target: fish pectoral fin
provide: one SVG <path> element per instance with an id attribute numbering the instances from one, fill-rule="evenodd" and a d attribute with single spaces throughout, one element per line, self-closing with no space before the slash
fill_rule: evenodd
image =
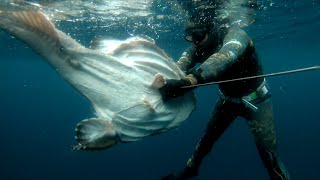
<path id="1" fill-rule="evenodd" d="M 166 79 L 162 74 L 158 73 L 154 76 L 154 79 L 151 85 L 151 87 L 158 89 L 164 86 L 166 82 Z"/>
<path id="2" fill-rule="evenodd" d="M 91 119 L 86 119 L 79 123 L 75 129 L 76 133 L 76 140 L 78 141 L 78 145 L 74 146 L 73 150 L 74 149 L 79 150 L 96 150 L 108 148 L 117 143 L 118 139 L 117 138 L 116 132 L 112 125 L 111 121 L 95 118 L 89 118 Z"/>
<path id="3" fill-rule="evenodd" d="M 0 11 L 0 29 L 5 31 L 17 38 L 23 41 L 29 45 L 40 54 L 44 54 L 46 50 L 58 47 L 59 41 L 58 33 L 55 27 L 49 19 L 40 11 L 32 10 L 27 11 Z"/>

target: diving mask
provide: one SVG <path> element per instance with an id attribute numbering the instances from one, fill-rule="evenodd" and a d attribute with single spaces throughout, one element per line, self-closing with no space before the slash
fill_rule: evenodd
<path id="1" fill-rule="evenodd" d="M 208 33 L 207 29 L 187 29 L 186 32 L 185 36 L 185 40 L 189 42 L 193 42 L 194 44 L 198 44 L 202 42 L 206 37 Z"/>

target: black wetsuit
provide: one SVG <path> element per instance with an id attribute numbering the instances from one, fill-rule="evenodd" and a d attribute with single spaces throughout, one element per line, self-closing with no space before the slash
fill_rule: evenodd
<path id="1" fill-rule="evenodd" d="M 211 150 L 214 144 L 233 121 L 239 116 L 246 118 L 262 160 L 269 173 L 270 179 L 275 180 L 288 180 L 289 176 L 285 168 L 279 158 L 276 148 L 276 134 L 274 124 L 273 112 L 270 97 L 270 93 L 265 89 L 261 96 L 254 97 L 248 100 L 250 104 L 254 105 L 258 109 L 253 109 L 243 102 L 243 97 L 250 96 L 258 89 L 263 87 L 266 88 L 266 81 L 262 78 L 224 83 L 218 85 L 221 95 L 216 104 L 211 114 L 207 127 L 185 169 L 178 179 L 187 179 L 197 174 L 201 161 Z M 211 34 L 205 45 L 196 47 L 191 47 L 185 52 L 177 63 L 180 68 L 187 73 L 192 68 L 199 62 L 201 64 L 198 70 L 204 82 L 218 81 L 251 76 L 262 74 L 262 68 L 251 39 L 246 32 L 240 29 L 232 29 L 227 32 L 219 34 L 219 36 Z"/>

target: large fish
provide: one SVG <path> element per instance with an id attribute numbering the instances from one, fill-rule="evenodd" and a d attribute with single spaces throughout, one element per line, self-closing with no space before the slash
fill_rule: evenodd
<path id="1" fill-rule="evenodd" d="M 187 119 L 194 108 L 194 96 L 192 92 L 187 93 L 185 96 L 173 99 L 167 102 L 163 102 L 158 88 L 164 85 L 165 78 L 179 79 L 184 77 L 184 74 L 166 54 L 163 50 L 158 47 L 151 39 L 139 37 L 133 37 L 123 41 L 117 40 L 95 40 L 90 48 L 86 48 L 70 37 L 56 28 L 52 22 L 50 22 L 42 12 L 33 9 L 18 11 L 9 11 L 4 10 L 0 11 L 0 29 L 4 30 L 27 44 L 44 58 L 62 77 L 91 102 L 96 113 L 96 117 L 84 120 L 79 123 L 76 128 L 76 139 L 78 143 L 75 147 L 77 149 L 103 149 L 122 142 L 129 142 L 139 140 L 144 137 L 164 132 L 180 125 L 183 121 Z"/>

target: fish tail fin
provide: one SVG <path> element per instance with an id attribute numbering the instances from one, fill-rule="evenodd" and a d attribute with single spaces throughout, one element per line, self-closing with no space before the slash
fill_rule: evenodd
<path id="1" fill-rule="evenodd" d="M 59 41 L 58 33 L 55 27 L 52 23 L 43 13 L 38 10 L 31 9 L 33 10 L 21 11 L 0 11 L 0 29 L 4 30 L 10 34 L 26 43 L 39 53 L 44 55 L 48 49 L 53 50 L 51 47 L 58 47 Z"/>
<path id="2" fill-rule="evenodd" d="M 81 150 L 96 150 L 108 148 L 117 143 L 118 139 L 115 131 L 111 122 L 111 121 L 104 120 L 96 118 L 92 118 L 90 119 L 86 119 L 79 123 L 76 128 L 76 140 L 77 140 L 79 144 L 74 147 L 74 149 Z"/>

